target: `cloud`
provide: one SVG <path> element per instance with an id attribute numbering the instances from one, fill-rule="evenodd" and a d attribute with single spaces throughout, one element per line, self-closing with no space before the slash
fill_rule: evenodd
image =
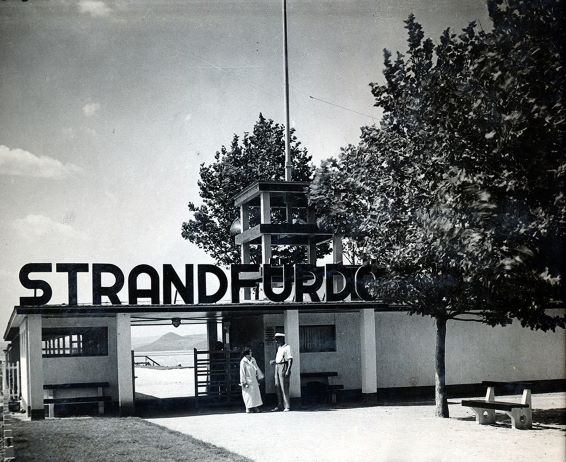
<path id="1" fill-rule="evenodd" d="M 76 240 L 87 240 L 86 234 L 76 230 L 73 226 L 67 223 L 59 223 L 46 216 L 30 214 L 23 218 L 17 219 L 12 222 L 12 227 L 20 236 L 28 239 L 32 239 L 40 237 L 51 236 Z"/>
<path id="2" fill-rule="evenodd" d="M 103 1 L 99 0 L 80 0 L 78 5 L 80 13 L 89 14 L 93 17 L 101 17 L 108 16 L 112 11 Z"/>
<path id="3" fill-rule="evenodd" d="M 97 136 L 97 132 L 95 129 L 88 127 L 83 127 L 85 128 L 81 128 L 81 132 L 88 136 L 94 137 Z"/>
<path id="4" fill-rule="evenodd" d="M 62 129 L 62 133 L 64 137 L 69 139 L 73 139 L 76 137 L 74 128 L 72 127 L 66 127 Z"/>
<path id="5" fill-rule="evenodd" d="M 185 116 L 184 120 L 185 122 L 189 122 L 191 120 L 192 116 L 192 115 L 193 114 L 189 113 Z"/>
<path id="6" fill-rule="evenodd" d="M 82 171 L 81 168 L 71 163 L 64 163 L 51 157 L 45 156 L 37 156 L 27 151 L 20 149 L 11 149 L 4 145 L 0 145 L 0 175 L 60 179 L 66 178 L 74 175 Z"/>
<path id="7" fill-rule="evenodd" d="M 100 104 L 98 103 L 86 103 L 82 108 L 83 113 L 86 117 L 90 117 L 95 115 L 96 113 L 100 108 Z"/>

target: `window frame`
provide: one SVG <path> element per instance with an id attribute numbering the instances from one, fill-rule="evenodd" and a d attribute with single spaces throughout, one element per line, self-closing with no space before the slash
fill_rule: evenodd
<path id="1" fill-rule="evenodd" d="M 336 324 L 320 324 L 312 325 L 306 324 L 308 325 L 299 325 L 299 349 L 301 354 L 318 353 L 333 353 L 337 352 Z M 323 349 L 319 349 L 313 350 L 311 349 L 307 350 L 304 348 L 306 341 L 304 337 L 304 332 L 309 329 L 313 329 L 316 328 L 331 328 L 331 337 L 329 340 L 325 340 L 325 343 L 331 342 L 331 346 Z"/>
<path id="2" fill-rule="evenodd" d="M 108 327 L 104 326 L 96 326 L 92 327 L 64 327 L 42 328 L 42 358 L 48 358 L 90 357 L 101 357 L 108 356 Z M 96 341 L 94 349 L 92 341 Z"/>

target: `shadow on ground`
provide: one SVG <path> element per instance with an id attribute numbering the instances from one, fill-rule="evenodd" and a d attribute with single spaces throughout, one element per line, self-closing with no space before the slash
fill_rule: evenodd
<path id="1" fill-rule="evenodd" d="M 207 415 L 243 413 L 245 409 L 242 402 L 225 403 L 204 403 L 198 404 L 194 398 L 157 398 L 152 396 L 136 393 L 136 416 L 144 418 L 171 417 L 177 417 L 195 415 Z M 375 399 L 363 400 L 341 400 L 336 404 L 332 404 L 320 399 L 305 399 L 299 404 L 292 405 L 292 412 L 333 412 L 337 410 L 380 406 L 397 407 L 434 405 L 434 401 L 426 400 L 379 400 Z M 261 412 L 270 413 L 276 404 L 268 400 L 260 409 Z"/>
<path id="2" fill-rule="evenodd" d="M 553 409 L 533 409 L 533 430 L 540 430 L 551 429 L 566 432 L 566 412 L 566 408 L 557 408 Z M 506 427 L 511 426 L 511 420 L 508 415 L 501 413 L 496 413 L 496 422 L 493 426 L 501 426 Z M 476 420 L 475 416 L 469 416 L 465 417 L 459 417 L 455 420 L 466 421 L 470 421 L 472 422 Z M 557 427 L 556 425 L 559 425 L 563 427 Z"/>

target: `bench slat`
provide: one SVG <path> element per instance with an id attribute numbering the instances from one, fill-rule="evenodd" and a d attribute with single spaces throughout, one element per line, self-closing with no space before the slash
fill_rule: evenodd
<path id="1" fill-rule="evenodd" d="M 43 389 L 61 389 L 84 388 L 90 388 L 109 387 L 109 382 L 93 382 L 91 383 L 77 383 L 55 384 L 47 384 L 43 385 Z"/>
<path id="2" fill-rule="evenodd" d="M 344 389 L 344 385 L 338 384 L 334 385 L 328 385 L 328 389 L 331 390 L 342 390 Z"/>
<path id="3" fill-rule="evenodd" d="M 111 401 L 111 397 L 107 396 L 100 396 L 96 397 L 83 397 L 61 398 L 48 398 L 44 399 L 44 404 L 62 404 L 83 403 L 93 403 L 102 401 L 107 402 Z"/>
<path id="4" fill-rule="evenodd" d="M 334 377 L 338 376 L 338 373 L 334 371 L 329 371 L 331 372 L 303 372 L 300 374 L 301 378 L 308 378 L 327 377 Z"/>
<path id="5" fill-rule="evenodd" d="M 463 400 L 461 403 L 462 406 L 480 408 L 489 409 L 493 409 L 506 411 L 510 411 L 515 408 L 529 408 L 528 404 L 517 403 L 497 401 L 470 400 Z"/>
<path id="6" fill-rule="evenodd" d="M 482 381 L 482 385 L 487 386 L 511 386 L 516 385 L 528 387 L 526 386 L 533 386 L 534 384 L 533 382 L 517 381 L 504 382 L 494 381 Z"/>

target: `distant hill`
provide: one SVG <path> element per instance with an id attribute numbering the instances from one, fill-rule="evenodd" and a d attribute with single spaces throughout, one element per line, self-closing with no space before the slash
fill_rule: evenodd
<path id="1" fill-rule="evenodd" d="M 195 348 L 202 350 L 207 350 L 207 338 L 206 334 L 193 334 L 182 336 L 171 332 L 163 335 L 153 342 L 143 345 L 138 346 L 135 350 L 142 351 L 168 351 L 189 350 L 191 351 Z"/>
<path id="2" fill-rule="evenodd" d="M 136 337 L 132 336 L 131 341 L 132 348 L 137 350 L 139 347 L 153 342 L 157 340 L 162 335 L 154 335 L 150 336 Z"/>

